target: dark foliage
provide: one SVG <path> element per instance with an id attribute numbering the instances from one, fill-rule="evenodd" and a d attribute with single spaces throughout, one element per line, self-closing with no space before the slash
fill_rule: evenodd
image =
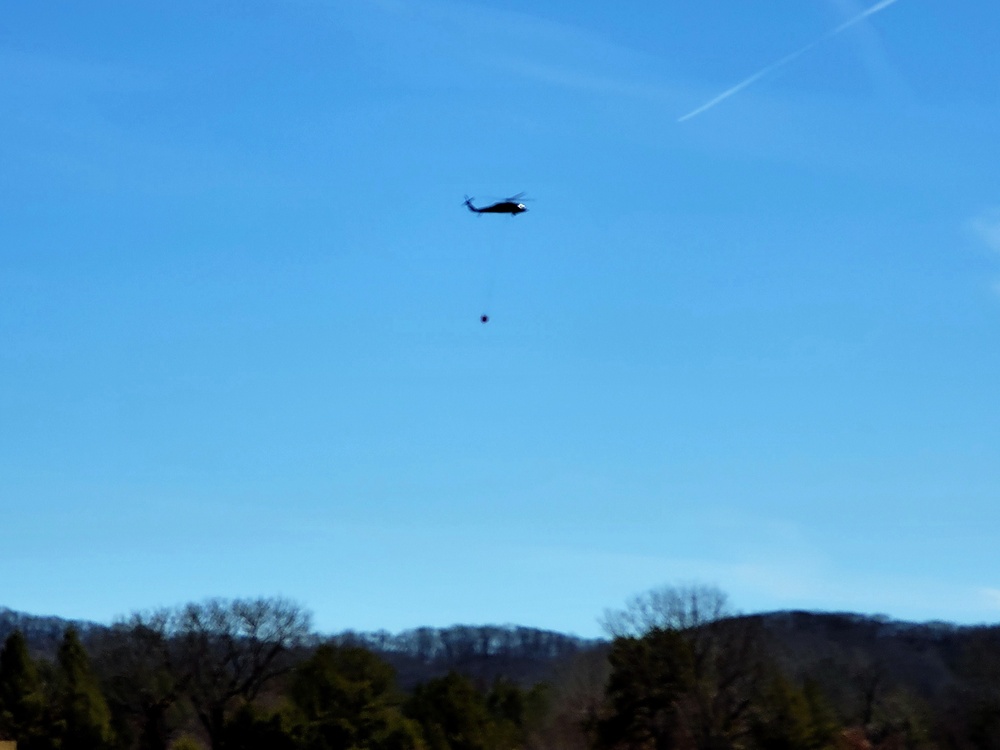
<path id="1" fill-rule="evenodd" d="M 0 611 L 0 627 L 8 628 L 0 656 L 0 739 L 16 739 L 25 750 L 169 750 L 176 747 L 228 750 L 321 750 L 352 747 L 385 750 L 857 750 L 1000 750 L 1000 628 L 902 623 L 879 617 L 793 612 L 737 617 L 727 614 L 724 598 L 712 589 L 663 590 L 634 600 L 634 609 L 608 615 L 619 631 L 613 641 L 590 641 L 532 628 L 490 626 L 417 629 L 396 635 L 346 633 L 326 641 L 309 632 L 307 612 L 283 600 L 218 600 L 134 616 L 109 628 Z"/>
<path id="2" fill-rule="evenodd" d="M 372 653 L 359 647 L 326 644 L 320 646 L 310 658 L 297 667 L 289 686 L 289 695 L 295 707 L 302 747 L 311 750 L 335 750 L 355 747 L 376 750 L 420 750 L 423 744 L 416 724 L 404 717 L 401 708 L 403 697 L 398 691 L 392 667 Z"/>
<path id="3" fill-rule="evenodd" d="M 349 632 L 335 636 L 334 640 L 339 643 L 364 647 L 378 654 L 395 668 L 401 686 L 408 690 L 419 683 L 454 672 L 468 676 L 480 685 L 488 685 L 500 676 L 523 685 L 531 685 L 550 677 L 553 665 L 602 643 L 556 632 L 518 626 L 479 626 L 457 625 L 449 628 L 416 628 L 395 635 L 383 632 L 365 634 Z"/>

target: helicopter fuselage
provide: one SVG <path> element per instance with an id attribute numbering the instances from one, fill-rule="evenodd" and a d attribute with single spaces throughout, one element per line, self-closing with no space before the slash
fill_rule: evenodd
<path id="1" fill-rule="evenodd" d="M 511 216 L 527 211 L 527 207 L 522 203 L 514 201 L 503 201 L 480 208 L 475 207 L 471 202 L 470 198 L 464 202 L 470 211 L 481 214 L 484 213 L 510 214 Z"/>

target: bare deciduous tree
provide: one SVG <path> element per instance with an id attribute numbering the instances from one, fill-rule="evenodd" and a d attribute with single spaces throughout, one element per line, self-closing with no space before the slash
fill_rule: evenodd
<path id="1" fill-rule="evenodd" d="M 163 609 L 152 612 L 132 614 L 128 619 L 116 623 L 96 640 L 97 668 L 103 679 L 109 702 L 119 714 L 127 718 L 127 730 L 134 735 L 132 742 L 141 750 L 166 750 L 178 723 L 177 708 L 186 687 L 186 677 L 176 664 L 176 648 L 169 635 L 173 614 L 171 610 Z"/>
<path id="2" fill-rule="evenodd" d="M 134 718 L 139 745 L 150 750 L 159 750 L 169 742 L 172 728 L 167 716 L 180 701 L 189 704 L 203 727 L 213 748 L 220 748 L 227 719 L 241 707 L 253 701 L 269 683 L 293 667 L 293 651 L 310 637 L 310 615 L 297 604 L 282 598 L 216 599 L 148 613 L 138 613 L 113 628 L 101 649 L 106 683 L 123 709 Z"/>
<path id="3" fill-rule="evenodd" d="M 609 696 L 630 707 L 625 712 L 653 718 L 651 725 L 629 719 L 621 724 L 622 706 L 614 707 L 602 722 L 604 747 L 628 746 L 643 737 L 654 746 L 700 750 L 737 747 L 750 732 L 750 707 L 761 677 L 759 642 L 754 622 L 730 614 L 725 594 L 713 586 L 661 587 L 631 598 L 624 609 L 605 612 L 604 627 L 615 639 L 613 655 L 618 654 L 609 684 Z"/>
<path id="4" fill-rule="evenodd" d="M 291 669 L 290 651 L 304 642 L 310 630 L 310 615 L 297 605 L 282 598 L 230 599 L 214 599 L 198 604 L 188 604 L 175 614 L 173 629 L 180 651 L 180 662 L 186 675 L 188 697 L 214 748 L 220 746 L 227 716 L 233 709 L 253 700 L 268 683 Z"/>
<path id="5" fill-rule="evenodd" d="M 663 586 L 632 597 L 628 600 L 623 610 L 606 610 L 602 619 L 602 627 L 613 637 L 640 637 L 655 629 L 684 631 L 694 629 L 730 616 L 726 594 L 714 586 L 693 585 Z"/>

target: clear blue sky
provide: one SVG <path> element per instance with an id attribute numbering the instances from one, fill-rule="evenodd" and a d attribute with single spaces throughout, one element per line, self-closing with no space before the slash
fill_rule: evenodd
<path id="1" fill-rule="evenodd" d="M 676 582 L 716 584 L 740 611 L 804 608 L 971 622 L 1000 620 L 1000 59 L 994 51 L 1000 4 L 898 1 L 831 35 L 872 5 L 850 0 L 719 0 L 623 5 L 596 1 L 334 0 L 9 2 L 0 26 L 0 606 L 105 621 L 137 609 L 220 596 L 285 594 L 311 608 L 322 631 L 508 621 L 593 636 L 601 612 L 652 586 Z M 524 216 L 473 216 L 461 206 L 464 195 L 500 198 L 525 190 L 533 200 Z M 765 74 L 692 118 L 677 120 L 764 70 Z"/>

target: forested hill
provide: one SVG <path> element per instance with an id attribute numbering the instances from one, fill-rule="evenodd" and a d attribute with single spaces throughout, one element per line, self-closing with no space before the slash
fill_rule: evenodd
<path id="1" fill-rule="evenodd" d="M 967 668 L 968 655 L 984 641 L 1000 640 L 1000 628 L 961 626 L 944 623 L 912 623 L 859 614 L 786 611 L 730 618 L 734 622 L 752 624 L 758 633 L 758 642 L 788 675 L 828 674 L 831 685 L 839 681 L 878 680 L 904 684 L 930 698 L 955 686 L 956 674 Z M 553 631 L 514 625 L 458 625 L 445 628 L 421 627 L 397 633 L 348 631 L 333 635 L 314 634 L 314 641 L 361 646 L 377 654 L 395 668 L 400 686 L 408 687 L 455 670 L 483 684 L 501 676 L 526 685 L 546 679 L 554 667 L 580 653 L 607 648 L 608 641 L 582 638 Z M 85 643 L 96 641 L 108 628 L 104 624 L 46 616 L 36 616 L 0 607 L 0 643 L 15 630 L 21 630 L 32 653 L 51 660 L 67 627 L 75 628 Z"/>
<path id="2" fill-rule="evenodd" d="M 508 625 L 500 626 L 493 625 L 479 626 L 458 625 L 447 628 L 417 628 L 393 635 L 386 632 L 370 633 L 347 632 L 333 637 L 337 643 L 362 646 L 378 654 L 395 668 L 401 685 L 405 687 L 454 670 L 480 682 L 488 682 L 499 676 L 527 685 L 547 678 L 554 664 L 605 643 L 599 640 L 588 640 L 556 632 L 521 626 Z"/>
<path id="3" fill-rule="evenodd" d="M 20 631 L 27 641 L 31 650 L 38 654 L 48 656 L 54 655 L 67 628 L 72 627 L 85 638 L 92 632 L 103 629 L 103 626 L 91 622 L 66 619 L 54 616 L 41 616 L 22 613 L 0 606 L 0 643 L 16 630 Z"/>
<path id="4" fill-rule="evenodd" d="M 818 664 L 876 664 L 882 672 L 928 691 L 951 682 L 953 670 L 973 643 L 993 634 L 1000 637 L 1000 630 L 987 627 L 958 626 L 947 623 L 914 623 L 856 614 L 785 611 L 731 618 L 756 625 L 768 651 L 791 673 L 813 672 Z M 398 671 L 400 683 L 409 684 L 452 670 L 477 678 L 489 679 L 500 674 L 525 684 L 542 678 L 550 665 L 580 652 L 606 646 L 606 641 L 516 625 L 457 625 L 446 628 L 416 628 L 398 633 L 348 631 L 331 636 L 316 635 L 316 639 L 364 647 L 388 660 Z M 27 614 L 0 607 L 0 643 L 15 630 L 21 630 L 34 654 L 53 656 L 65 630 L 72 625 L 86 642 L 107 628 L 92 622 Z"/>
<path id="5" fill-rule="evenodd" d="M 26 739 L 25 748 L 84 747 L 105 750 L 168 750 L 180 736 L 206 748 L 256 748 L 385 747 L 363 734 L 372 710 L 407 741 L 390 747 L 414 750 L 492 750 L 496 748 L 606 750 L 627 747 L 860 749 L 961 750 L 1000 748 L 986 740 L 1000 738 L 1000 626 L 969 627 L 940 623 L 908 623 L 867 615 L 796 612 L 730 616 L 714 605 L 722 599 L 708 590 L 671 591 L 635 601 L 633 608 L 605 622 L 616 638 L 601 641 L 516 625 L 419 628 L 402 632 L 318 634 L 311 630 L 309 614 L 287 599 L 210 600 L 159 612 L 137 614 L 111 626 L 0 610 L 0 699 L 0 739 Z M 101 743 L 70 743 L 71 718 L 81 695 L 91 703 Z M 315 737 L 352 726 L 350 739 L 319 745 Z M 434 744 L 442 737 L 474 735 L 480 738 L 471 744 Z M 706 735 L 700 744 L 677 745 L 700 732 Z"/>
<path id="6" fill-rule="evenodd" d="M 772 660 L 788 675 L 800 679 L 817 680 L 833 696 L 848 691 L 885 689 L 896 685 L 928 700 L 935 700 L 966 683 L 977 659 L 976 654 L 1000 640 L 1000 628 L 989 626 L 959 626 L 943 622 L 915 623 L 898 621 L 880 616 L 868 616 L 846 613 L 818 613 L 791 611 L 752 616 L 742 619 L 760 626 L 763 647 Z"/>
<path id="7" fill-rule="evenodd" d="M 548 677 L 554 664 L 604 643 L 599 640 L 582 638 L 553 631 L 514 625 L 457 625 L 446 628 L 421 627 L 393 634 L 386 631 L 370 632 L 347 631 L 332 635 L 314 634 L 314 642 L 330 641 L 342 645 L 360 646 L 379 655 L 395 668 L 399 684 L 405 688 L 452 671 L 459 672 L 481 683 L 488 683 L 500 676 L 525 685 L 536 683 Z M 92 622 L 69 620 L 51 616 L 36 616 L 0 607 L 0 643 L 15 630 L 21 630 L 32 653 L 52 660 L 67 627 L 74 627 L 84 643 L 96 643 L 109 627 Z"/>

